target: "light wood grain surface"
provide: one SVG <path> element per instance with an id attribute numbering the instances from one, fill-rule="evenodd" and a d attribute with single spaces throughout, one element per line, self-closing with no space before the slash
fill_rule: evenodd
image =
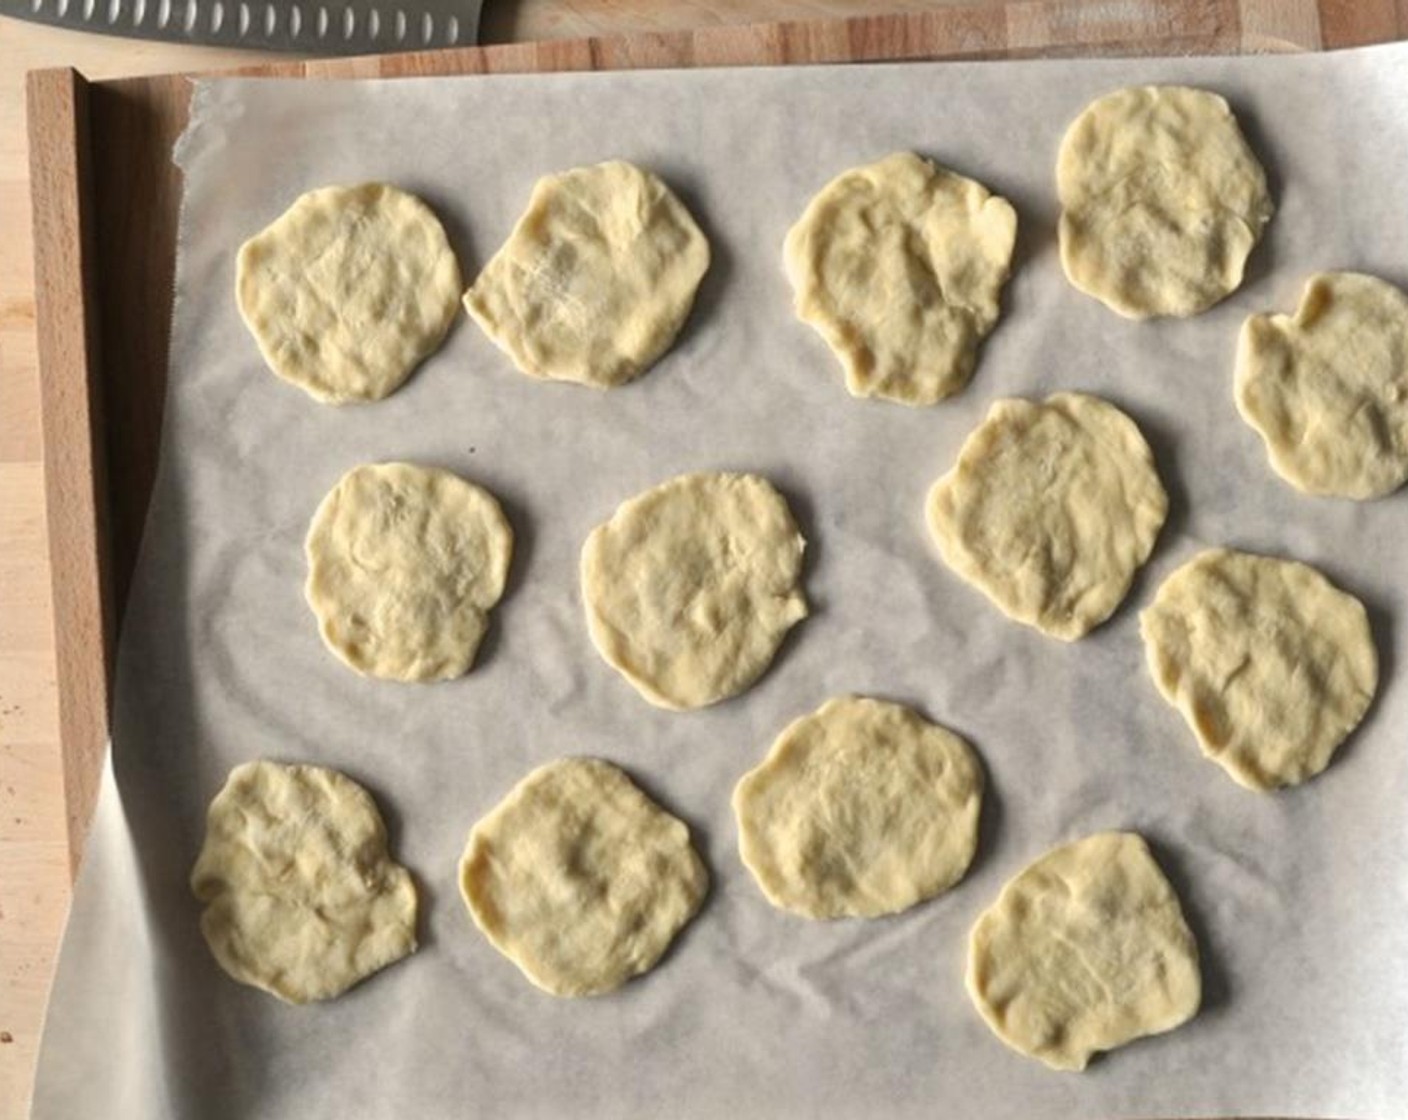
<path id="1" fill-rule="evenodd" d="M 265 56 L 88 36 L 0 19 L 0 1120 L 17 1120 L 27 1114 L 29 1086 L 43 1005 L 68 897 L 69 866 L 74 854 L 65 817 L 43 468 L 30 227 L 30 188 L 22 90 L 26 70 L 68 64 L 94 78 L 247 65 Z M 890 11 L 920 11 L 943 5 L 919 0 L 721 0 L 683 4 L 665 0 L 486 0 L 485 41 L 557 38 L 640 30 L 656 32 L 769 18 L 797 19 Z M 1284 49 L 1332 38 L 1334 46 L 1356 42 L 1355 4 L 1345 1 L 1332 35 L 1323 35 L 1322 4 L 1243 2 L 1237 35 L 1248 49 Z M 1368 8 L 1383 8 L 1408 26 L 1408 0 L 1378 0 Z M 53 556 L 55 564 L 76 564 L 75 579 L 97 578 L 83 569 L 88 557 Z M 1022 28 L 1013 32 L 1041 43 L 1042 27 Z M 1042 8 L 1034 3 L 1023 10 L 1039 24 Z"/>

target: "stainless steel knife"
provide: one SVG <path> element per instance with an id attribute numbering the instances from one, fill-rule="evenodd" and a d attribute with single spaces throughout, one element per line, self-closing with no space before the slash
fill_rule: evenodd
<path id="1" fill-rule="evenodd" d="M 0 0 L 0 15 L 103 34 L 203 44 L 333 55 L 367 54 L 466 45 L 476 42 L 482 0 Z"/>

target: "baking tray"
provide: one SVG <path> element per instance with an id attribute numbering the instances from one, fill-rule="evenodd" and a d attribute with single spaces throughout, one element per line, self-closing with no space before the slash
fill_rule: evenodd
<path id="1" fill-rule="evenodd" d="M 130 577 L 155 467 L 164 395 L 179 177 L 170 160 L 171 146 L 187 121 L 189 74 L 91 84 L 71 70 L 33 73 L 29 84 L 40 352 L 67 811 L 71 855 L 77 863 L 106 747 L 110 653 Z M 245 74 L 330 79 L 506 72 L 793 64 L 914 59 L 1203 53 L 1332 48 L 1408 35 L 1408 14 L 1392 6 L 1286 5 L 1269 15 L 1260 4 L 1183 2 L 1164 5 L 1037 3 L 945 9 L 922 15 L 713 29 L 684 33 L 507 46 L 365 59 L 276 64 L 244 70 Z"/>

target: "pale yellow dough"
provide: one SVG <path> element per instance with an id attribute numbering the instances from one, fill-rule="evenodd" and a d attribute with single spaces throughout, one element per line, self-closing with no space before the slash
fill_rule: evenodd
<path id="1" fill-rule="evenodd" d="M 241 246 L 236 269 L 239 310 L 272 371 L 325 403 L 380 400 L 398 388 L 419 362 L 438 347 L 454 319 L 462 282 L 457 260 L 434 213 L 420 199 L 386 184 L 371 183 L 350 187 L 328 187 L 303 194 L 281 217 Z"/>
<path id="2" fill-rule="evenodd" d="M 688 315 L 710 260 L 709 244 L 686 208 L 658 177 L 626 162 L 613 161 L 545 177 L 536 183 L 527 209 L 508 238 L 463 297 L 467 310 L 494 343 L 509 356 L 520 371 L 533 377 L 576 382 L 603 389 L 627 383 L 648 368 L 669 348 Z"/>
<path id="3" fill-rule="evenodd" d="M 514 962 L 532 983 L 555 996 L 603 995 L 653 967 L 698 908 L 707 890 L 708 875 L 690 840 L 687 826 L 652 802 L 614 765 L 594 759 L 568 758 L 542 766 L 525 777 L 501 803 L 473 827 L 460 867 L 460 887 L 472 918 L 494 947 Z"/>
<path id="4" fill-rule="evenodd" d="M 513 532 L 493 495 L 449 472 L 405 463 L 363 465 L 348 472 L 325 498 L 314 516 L 306 541 L 308 572 L 305 593 L 328 649 L 351 668 L 366 675 L 402 681 L 430 681 L 458 677 L 470 669 L 488 624 L 488 613 L 503 594 L 512 553 Z"/>
<path id="5" fill-rule="evenodd" d="M 979 346 L 999 318 L 1001 290 L 1009 274 L 1017 223 L 1014 207 L 981 185 L 908 152 L 842 173 L 822 189 L 787 236 L 784 253 L 786 271 L 794 290 L 796 314 L 821 334 L 845 366 L 847 390 L 856 397 L 880 397 L 911 405 L 930 405 L 964 388 L 973 373 Z"/>
<path id="6" fill-rule="evenodd" d="M 189 881 L 196 898 L 205 904 L 200 928 L 219 965 L 233 978 L 296 1004 L 335 997 L 369 975 L 416 950 L 417 893 L 409 872 L 390 858 L 384 824 L 372 798 L 361 786 L 338 772 L 314 766 L 255 761 L 235 768 L 209 808 L 205 841 Z"/>
<path id="7" fill-rule="evenodd" d="M 1316 570 L 1302 563 L 1222 549 L 1201 552 L 1166 579 L 1151 605 L 1141 615 L 1141 628 L 1150 670 L 1163 697 L 1183 715 L 1207 755 L 1246 788 L 1262 791 L 1300 783 L 1324 770 L 1338 746 L 1362 719 L 1378 686 L 1377 654 L 1365 608 L 1356 598 L 1336 588 Z"/>
<path id="8" fill-rule="evenodd" d="M 591 638 L 601 655 L 653 705 L 678 710 L 704 707 L 745 690 L 765 671 L 787 631 L 808 613 L 800 582 L 804 540 L 783 497 L 765 479 L 745 474 L 702 473 L 678 476 L 623 503 L 611 518 L 591 532 L 581 554 L 581 585 Z"/>
<path id="9" fill-rule="evenodd" d="M 1263 438 L 1273 469 L 1296 488 L 1310 494 L 1366 499 L 1387 495 L 1408 480 L 1408 296 L 1386 281 L 1367 275 L 1340 272 L 1311 276 L 1294 316 L 1257 314 L 1248 318 L 1241 330 L 1234 387 L 1239 413 Z"/>
<path id="10" fill-rule="evenodd" d="M 739 781 L 733 796 L 742 859 L 773 906 L 811 918 L 872 917 L 899 912 L 949 889 L 965 875 L 975 853 L 984 780 L 975 752 L 961 738 L 897 703 L 843 696 L 790 724 L 777 739 L 765 761 Z"/>
<path id="11" fill-rule="evenodd" d="M 931 489 L 927 510 L 929 528 L 946 564 L 980 590 L 1006 615 L 1061 640 L 1076 640 L 1109 617 L 1123 599 L 1136 570 L 1147 560 L 1167 512 L 1167 499 L 1148 446 L 1133 421 L 1118 409 L 1094 396 L 1061 392 L 1040 403 L 1019 399 L 998 400 L 961 448 L 956 465 Z"/>
<path id="12" fill-rule="evenodd" d="M 1183 916 L 1177 897 L 1140 835 L 1114 832 L 1093 835 L 1050 851 L 1008 882 L 992 907 L 981 915 L 971 931 L 966 982 L 972 1001 L 997 1036 L 1010 1047 L 1059 1071 L 1083 1071 L 1092 1056 L 1145 1036 L 1173 1030 L 1195 1016 L 1201 1001 L 1201 981 L 1196 942 Z"/>
<path id="13" fill-rule="evenodd" d="M 1140 319 L 1152 316 L 1192 316 L 1218 302 L 1242 283 L 1245 263 L 1274 211 L 1263 169 L 1249 147 L 1225 99 L 1207 91 L 1174 86 L 1120 89 L 1091 103 L 1067 130 L 1058 158 L 1057 184 L 1062 210 L 1059 233 L 1062 262 L 1071 284 L 1126 317 Z"/>

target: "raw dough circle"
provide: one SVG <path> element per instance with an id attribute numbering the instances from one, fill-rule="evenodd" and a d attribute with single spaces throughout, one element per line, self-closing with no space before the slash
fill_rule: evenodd
<path id="1" fill-rule="evenodd" d="M 1295 315 L 1252 315 L 1241 329 L 1235 383 L 1238 412 L 1264 439 L 1273 469 L 1296 488 L 1310 494 L 1366 499 L 1387 495 L 1408 480 L 1408 296 L 1388 282 L 1366 275 L 1340 272 L 1314 275 L 1308 282 Z"/>
<path id="2" fill-rule="evenodd" d="M 781 733 L 764 762 L 741 779 L 733 795 L 742 860 L 774 906 L 811 918 L 872 917 L 899 912 L 948 890 L 964 876 L 975 854 L 984 779 L 974 751 L 961 738 L 898 704 L 863 698 L 832 698 L 817 711 L 795 721 Z"/>
<path id="3" fill-rule="evenodd" d="M 348 666 L 365 675 L 403 681 L 441 680 L 460 676 L 470 668 L 487 627 L 487 614 L 503 594 L 512 553 L 513 532 L 493 495 L 447 471 L 400 462 L 361 466 L 349 471 L 323 500 L 312 521 L 305 546 L 309 570 L 305 592 L 327 647 Z"/>
<path id="4" fill-rule="evenodd" d="M 1070 283 L 1125 317 L 1192 316 L 1218 302 L 1242 283 L 1245 262 L 1273 213 L 1265 173 L 1249 147 L 1225 99 L 1207 91 L 1174 86 L 1120 89 L 1091 103 L 1068 129 L 1059 152 L 1057 183 L 1062 210 L 1059 235 L 1062 263 Z"/>
<path id="5" fill-rule="evenodd" d="M 1173 890 L 1140 835 L 1116 832 L 1093 835 L 1050 851 L 1007 883 L 993 906 L 981 915 L 971 931 L 966 982 L 971 999 L 994 1033 L 1008 1046 L 1057 1070 L 1082 1071 L 1093 1054 L 1178 1027 L 1196 1015 L 1202 995 L 1197 946 Z"/>
<path id="6" fill-rule="evenodd" d="M 1077 393 L 1059 393 L 1040 403 L 1014 398 L 995 402 L 984 421 L 964 442 L 955 467 L 935 483 L 928 500 L 928 524 L 944 560 L 957 574 L 983 592 L 1005 615 L 1065 641 L 1078 639 L 1110 616 L 1125 596 L 1136 569 L 1147 559 L 1167 513 L 1167 498 L 1149 448 L 1132 419 L 1100 398 Z"/>
<path id="7" fill-rule="evenodd" d="M 700 708 L 743 692 L 766 670 L 787 631 L 807 614 L 807 602 L 799 586 L 804 540 L 783 497 L 764 478 L 745 474 L 702 473 L 678 476 L 623 503 L 609 520 L 595 528 L 584 545 L 581 561 L 582 592 L 592 641 L 602 656 L 653 705 L 676 710 Z"/>
<path id="8" fill-rule="evenodd" d="M 534 985 L 556 996 L 584 996 L 606 993 L 652 968 L 697 910 L 707 890 L 708 875 L 690 840 L 687 826 L 646 797 L 618 767 L 595 759 L 569 758 L 544 765 L 526 776 L 500 804 L 474 826 L 460 866 L 461 891 L 476 926 Z"/>
<path id="9" fill-rule="evenodd" d="M 1014 207 L 979 184 L 910 153 L 899 153 L 873 164 L 844 172 L 820 190 L 787 236 L 783 258 L 794 291 L 796 314 L 822 335 L 845 366 L 847 389 L 856 397 L 879 397 L 912 405 L 930 405 L 964 388 L 973 373 L 979 345 L 1000 317 L 1000 293 L 1009 274 L 1017 223 Z"/>
<path id="10" fill-rule="evenodd" d="M 200 929 L 220 966 L 232 977 L 295 1004 L 331 998 L 416 949 L 417 894 L 409 872 L 389 857 L 385 827 L 373 799 L 360 785 L 338 772 L 314 766 L 255 761 L 235 768 L 209 807 L 205 840 L 190 880 L 193 893 L 205 906 Z"/>
<path id="11" fill-rule="evenodd" d="M 240 247 L 237 268 L 238 309 L 272 371 L 325 403 L 380 400 L 397 389 L 419 362 L 439 346 L 454 319 L 462 283 L 458 264 L 439 220 L 421 200 L 390 185 L 370 183 L 352 187 L 328 187 L 303 194 L 283 215 Z"/>
<path id="12" fill-rule="evenodd" d="M 1361 721 L 1376 691 L 1378 675 L 1377 655 L 1366 611 L 1358 599 L 1336 588 L 1316 570 L 1301 563 L 1223 549 L 1200 552 L 1165 580 L 1150 607 L 1141 613 L 1141 629 L 1150 670 L 1163 697 L 1181 712 L 1207 754 L 1245 788 L 1262 791 L 1300 783 L 1324 770 L 1340 743 Z"/>
<path id="13" fill-rule="evenodd" d="M 658 177 L 626 162 L 614 161 L 545 177 L 535 185 L 528 207 L 507 240 L 463 297 L 466 309 L 494 343 L 509 356 L 520 371 L 534 377 L 577 382 L 601 389 L 622 385 L 642 373 L 668 349 L 686 319 L 710 259 L 708 243 L 686 208 Z"/>

